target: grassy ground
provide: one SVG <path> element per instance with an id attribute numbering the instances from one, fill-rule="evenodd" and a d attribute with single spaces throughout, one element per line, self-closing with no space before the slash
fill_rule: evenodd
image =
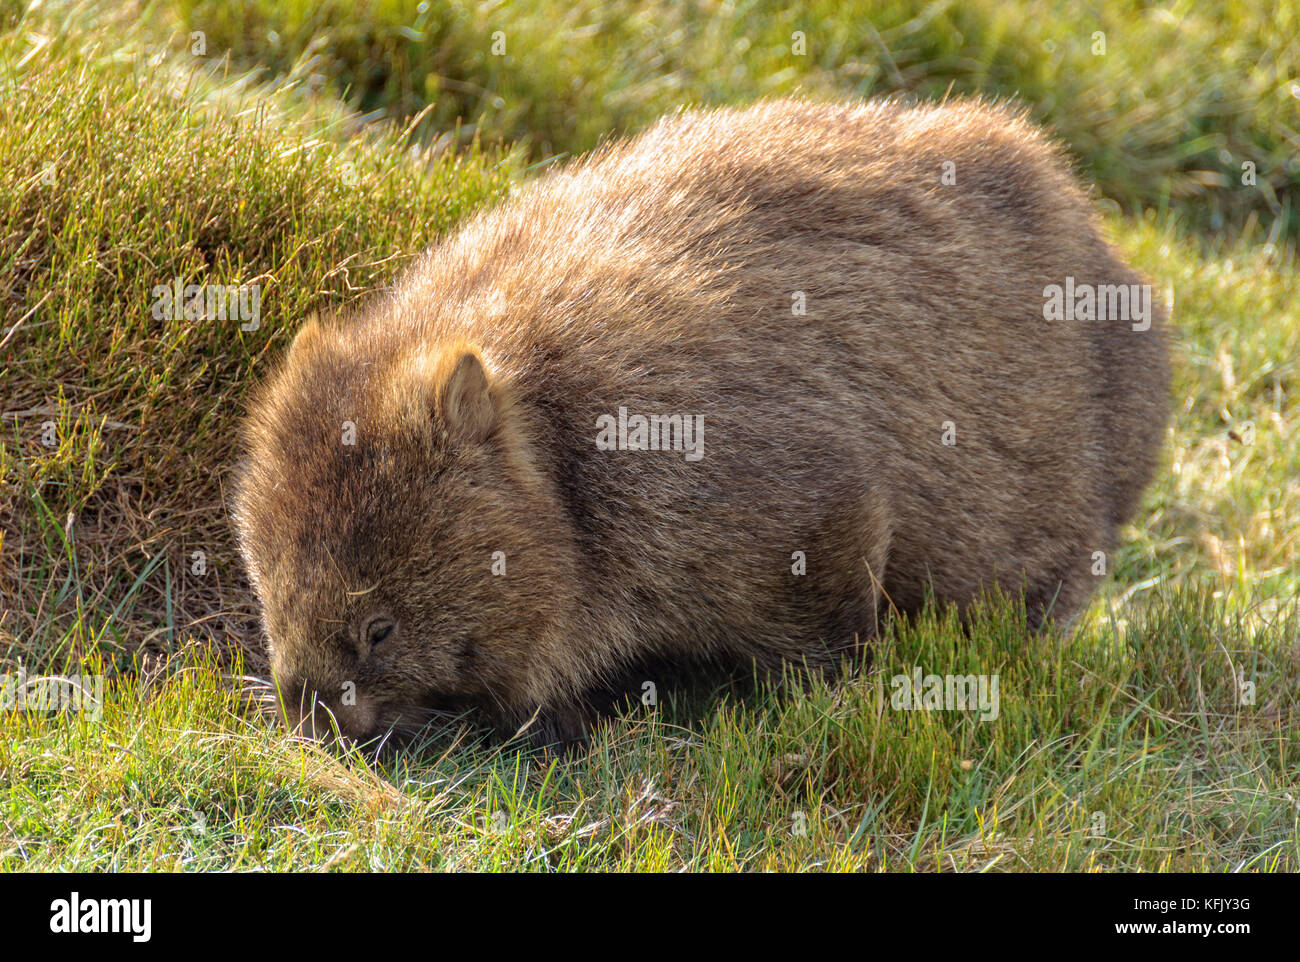
<path id="1" fill-rule="evenodd" d="M 430 4 L 423 13 L 380 1 L 350 15 L 337 3 L 235 5 L 180 1 L 133 7 L 0 2 L 0 669 L 104 673 L 110 680 L 102 718 L 0 712 L 0 866 L 7 868 L 437 868 L 1300 869 L 1300 609 L 1300 445 L 1296 444 L 1300 285 L 1292 191 L 1300 152 L 1300 63 L 1290 2 L 1268 17 L 1224 4 L 1106 5 L 1107 55 L 1090 54 L 1091 17 L 1047 16 L 1057 4 L 870 5 L 853 17 L 813 6 L 783 14 L 762 3 L 671 5 Z M 658 711 L 632 710 L 600 734 L 590 755 L 555 762 L 464 732 L 435 732 L 424 749 L 386 758 L 339 757 L 288 739 L 264 716 L 255 614 L 233 547 L 223 496 L 243 396 L 309 313 L 353 303 L 471 211 L 504 197 L 532 161 L 638 124 L 678 102 L 739 100 L 778 90 L 941 93 L 948 87 L 1022 93 L 1058 129 L 1109 200 L 1108 228 L 1135 263 L 1175 298 L 1176 412 L 1165 465 L 1086 619 L 1071 633 L 1028 638 L 1014 609 L 994 604 L 966 635 L 943 613 L 888 634 L 868 671 L 804 695 L 665 692 Z M 890 707 L 891 679 L 912 669 L 1000 676 L 1001 715 L 985 724 L 962 712 L 901 712 Z M 177 277 L 189 283 L 262 284 L 262 326 L 153 320 L 150 289 Z M 783 66 L 779 48 L 794 28 L 809 31 L 810 58 Z M 526 140 L 519 150 L 477 149 L 467 129 Z M 364 110 L 392 109 L 397 126 L 366 122 L 338 98 Z M 502 22 L 513 61 L 484 54 Z M 1257 185 L 1240 184 L 1240 159 L 1257 158 Z M 206 56 L 192 54 L 194 29 L 204 30 Z"/>

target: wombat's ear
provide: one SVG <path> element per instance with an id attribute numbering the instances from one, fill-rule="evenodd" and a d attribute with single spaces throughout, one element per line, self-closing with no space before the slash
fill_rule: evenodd
<path id="1" fill-rule="evenodd" d="M 487 438 L 495 423 L 496 413 L 486 371 L 477 352 L 468 348 L 453 348 L 444 352 L 439 362 L 435 376 L 437 413 L 452 435 L 473 443 L 481 442 Z"/>
<path id="2" fill-rule="evenodd" d="M 313 344 L 318 341 L 321 333 L 321 326 L 314 314 L 308 320 L 299 330 L 291 344 L 288 353 L 288 363 L 302 362 L 310 352 Z"/>

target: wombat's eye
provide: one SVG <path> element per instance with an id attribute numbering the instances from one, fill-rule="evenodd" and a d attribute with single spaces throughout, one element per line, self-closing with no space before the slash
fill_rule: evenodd
<path id="1" fill-rule="evenodd" d="M 372 619 L 366 626 L 365 635 L 368 646 L 372 649 L 391 635 L 395 626 L 391 620 L 381 617 Z"/>

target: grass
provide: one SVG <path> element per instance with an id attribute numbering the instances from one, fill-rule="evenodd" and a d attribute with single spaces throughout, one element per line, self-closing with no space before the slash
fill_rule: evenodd
<path id="1" fill-rule="evenodd" d="M 343 870 L 808 870 L 1294 870 L 1300 865 L 1294 773 L 1299 765 L 1296 610 L 1270 620 L 1227 616 L 1213 598 L 1190 593 L 1158 603 L 1120 635 L 1104 625 L 1067 637 L 1026 638 L 1023 621 L 1008 604 L 990 605 L 967 636 L 955 617 L 930 616 L 885 637 L 870 672 L 790 698 L 768 693 L 738 701 L 709 699 L 703 720 L 689 717 L 701 706 L 670 697 L 658 712 L 632 711 L 600 733 L 588 756 L 559 761 L 476 740 L 473 733 L 439 734 L 419 750 L 381 759 L 338 755 L 284 736 L 249 709 L 246 687 L 216 651 L 195 645 L 116 684 L 100 721 L 23 712 L 0 747 L 0 867 L 30 870 Z M 1000 675 L 1002 713 L 990 724 L 963 713 L 890 710 L 891 678 L 917 667 Z M 1240 704 L 1237 684 L 1242 675 L 1256 684 L 1254 705 Z"/>
<path id="2" fill-rule="evenodd" d="M 1300 13 L 1292 0 L 1272 5 L 1182 1 L 1157 4 L 1128 0 L 1087 6 L 1065 0 L 936 0 L 924 4 L 902 0 L 727 0 L 171 0 L 149 7 L 177 50 L 192 52 L 195 32 L 202 33 L 204 54 L 279 73 L 302 68 L 361 110 L 418 115 L 426 138 L 451 137 L 463 117 L 463 131 L 525 144 L 537 157 L 587 151 L 609 133 L 633 130 L 683 103 L 724 104 L 797 91 L 816 97 L 902 93 L 931 99 L 952 92 L 1019 97 L 1073 147 L 1090 179 L 1127 211 L 1179 205 L 1204 228 L 1267 226 L 1293 242 L 1300 234 L 1294 198 L 1300 179 Z M 1243 184 L 1243 163 L 1254 164 L 1256 184 Z"/>
<path id="3" fill-rule="evenodd" d="M 404 261 L 473 210 L 506 194 L 510 167 L 503 156 L 412 149 L 399 129 L 363 128 L 344 110 L 303 93 L 292 78 L 265 85 L 153 56 L 140 30 L 111 50 L 97 49 L 81 19 L 66 23 L 16 24 L 0 46 L 12 87 L 0 107 L 0 229 L 7 242 L 0 256 L 0 298 L 13 331 L 4 350 L 4 421 L 0 444 L 0 478 L 6 496 L 23 501 L 22 523 L 5 531 L 5 586 L 21 595 L 1 626 L 37 661 L 49 646 L 75 654 L 102 647 L 123 653 L 157 637 L 165 647 L 179 641 L 179 629 L 208 615 L 240 607 L 231 594 L 243 591 L 222 500 L 222 482 L 235 442 L 240 395 L 284 346 L 303 317 L 380 286 Z M 152 315 L 153 287 L 189 282 L 261 285 L 261 327 L 248 333 L 238 322 L 157 320 Z M 251 612 L 242 606 L 212 627 L 246 633 Z M 152 624 L 146 637 L 130 637 L 143 621 Z"/>
<path id="4" fill-rule="evenodd" d="M 1055 4 L 872 5 L 870 18 L 773 11 L 764 4 L 590 5 L 431 3 L 414 38 L 393 39 L 410 10 L 398 4 L 338 5 L 161 3 L 141 7 L 0 1 L 0 575 L 0 668 L 107 675 L 102 717 L 0 711 L 0 868 L 39 869 L 440 869 L 1299 870 L 1300 448 L 1297 444 L 1300 275 L 1288 192 L 1294 183 L 1296 32 L 1229 5 L 1106 6 L 1107 55 L 1085 59 L 1086 23 L 1054 16 Z M 965 632 L 943 611 L 889 630 L 868 669 L 802 694 L 662 691 L 663 705 L 624 712 L 581 758 L 548 759 L 465 732 L 435 732 L 421 749 L 375 759 L 291 741 L 265 715 L 255 677 L 265 673 L 253 606 L 233 546 L 223 495 L 243 396 L 308 314 L 354 304 L 472 211 L 505 198 L 530 159 L 579 149 L 683 101 L 737 101 L 779 90 L 941 93 L 954 88 L 1024 93 L 1102 185 L 1110 232 L 1135 264 L 1175 296 L 1175 411 L 1165 463 L 1087 615 L 1073 632 L 1028 636 L 1014 607 L 992 603 Z M 982 724 L 969 713 L 891 709 L 891 680 L 913 669 L 999 676 L 1000 717 Z M 178 276 L 187 282 L 262 285 L 261 326 L 153 319 L 151 289 Z M 1220 151 L 1258 158 L 1262 186 L 1250 193 L 1205 174 Z M 808 62 L 780 65 L 791 28 L 809 30 Z M 492 62 L 480 44 L 504 17 L 510 58 Z M 196 58 L 182 41 L 204 28 L 208 55 Z M 394 125 L 356 111 L 392 110 Z"/>

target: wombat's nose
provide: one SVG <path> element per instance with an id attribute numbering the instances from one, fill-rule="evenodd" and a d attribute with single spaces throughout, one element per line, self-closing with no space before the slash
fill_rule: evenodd
<path id="1" fill-rule="evenodd" d="M 318 690 L 299 677 L 279 682 L 281 711 L 289 731 L 298 736 L 325 741 L 333 741 L 336 735 L 349 739 L 361 739 L 368 735 L 374 724 L 375 714 L 370 700 L 360 696 L 355 697 L 352 704 L 328 703 L 320 694 Z"/>
<path id="2" fill-rule="evenodd" d="M 316 690 L 300 676 L 285 673 L 276 675 L 276 686 L 278 690 L 278 703 L 287 728 L 292 734 L 315 739 L 327 737 L 331 731 L 329 715 Z"/>

